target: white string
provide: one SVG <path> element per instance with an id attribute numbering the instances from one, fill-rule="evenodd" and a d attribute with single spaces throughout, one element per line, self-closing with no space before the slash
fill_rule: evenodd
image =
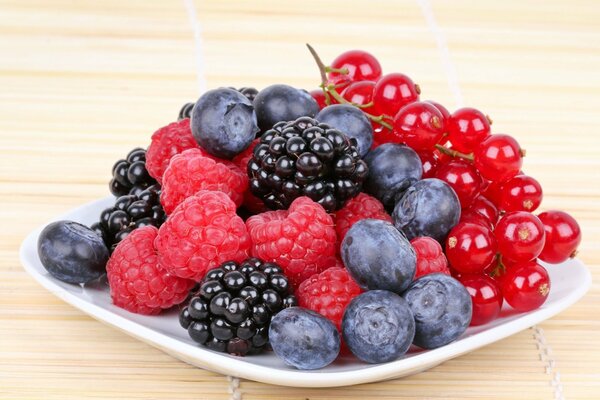
<path id="1" fill-rule="evenodd" d="M 536 325 L 532 328 L 534 331 L 534 336 L 539 354 L 540 360 L 545 364 L 545 373 L 551 376 L 550 384 L 554 390 L 554 396 L 555 400 L 564 400 L 563 387 L 560 378 L 560 372 L 556 370 L 556 364 L 551 347 L 548 344 L 545 337 L 543 329 Z"/>
<path id="2" fill-rule="evenodd" d="M 196 62 L 197 82 L 199 93 L 200 95 L 206 91 L 206 83 L 204 65 L 203 43 L 202 36 L 202 29 L 197 16 L 196 8 L 194 4 L 194 0 L 183 0 L 184 5 L 188 16 L 189 22 L 193 32 L 194 40 L 194 50 Z"/>
<path id="3" fill-rule="evenodd" d="M 230 400 L 242 400 L 242 393 L 239 389 L 240 383 L 239 378 L 228 376 L 227 378 L 229 382 L 229 392 L 231 395 Z"/>
<path id="4" fill-rule="evenodd" d="M 456 108 L 464 107 L 464 102 L 462 92 L 460 88 L 456 69 L 452 61 L 446 39 L 444 33 L 438 25 L 429 0 L 417 0 L 428 26 L 435 39 L 440 55 L 443 67 L 447 77 L 449 88 L 454 98 Z"/>

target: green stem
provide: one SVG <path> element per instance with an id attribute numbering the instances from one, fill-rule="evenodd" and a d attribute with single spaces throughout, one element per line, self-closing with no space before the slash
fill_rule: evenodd
<path id="1" fill-rule="evenodd" d="M 447 148 L 437 143 L 434 147 L 444 154 L 454 157 L 462 158 L 471 161 L 475 160 L 474 159 L 473 153 L 469 154 L 465 154 L 449 148 Z"/>
<path id="2" fill-rule="evenodd" d="M 349 74 L 349 70 L 346 68 L 336 68 L 328 66 L 325 67 L 325 72 L 328 73 L 334 72 L 335 73 L 339 73 L 344 75 L 348 75 Z"/>

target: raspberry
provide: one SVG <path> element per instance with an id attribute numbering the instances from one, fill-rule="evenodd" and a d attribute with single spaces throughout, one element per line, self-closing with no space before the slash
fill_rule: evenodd
<path id="1" fill-rule="evenodd" d="M 172 275 L 158 265 L 158 259 L 154 245 L 154 241 L 159 231 L 153 226 L 145 226 L 134 231 L 119 243 L 108 262 L 106 267 L 108 280 L 110 286 L 111 296 L 114 304 L 131 312 L 143 314 L 157 314 L 163 309 L 169 308 L 184 301 L 194 284 L 191 280 L 183 279 Z"/>
<path id="2" fill-rule="evenodd" d="M 375 198 L 363 193 L 361 193 L 348 201 L 344 207 L 334 213 L 334 218 L 338 240 L 340 243 L 352 225 L 360 220 L 370 218 L 383 220 L 388 222 L 392 222 L 391 216 L 386 212 L 382 203 Z"/>
<path id="3" fill-rule="evenodd" d="M 244 192 L 243 206 L 249 211 L 254 214 L 262 213 L 269 210 L 265 205 L 262 200 L 257 197 L 253 195 L 249 188 Z M 249 160 L 253 157 L 253 152 L 256 145 L 260 143 L 260 138 L 256 138 L 250 145 L 247 149 L 233 158 L 232 161 L 235 164 L 245 173 L 246 173 Z"/>
<path id="4" fill-rule="evenodd" d="M 201 149 L 188 149 L 172 158 L 164 173 L 162 191 L 160 199 L 166 214 L 172 213 L 176 206 L 188 197 L 201 190 L 210 190 L 221 191 L 228 195 L 238 207 L 241 203 L 248 184 L 248 179 L 245 173 L 232 163 L 224 160 L 218 161 L 205 155 Z"/>
<path id="5" fill-rule="evenodd" d="M 246 222 L 252 241 L 252 255 L 266 261 L 274 262 L 281 266 L 294 287 L 298 287 L 301 282 L 312 275 L 336 264 L 335 252 L 336 236 L 332 219 L 322 206 L 306 197 L 300 197 L 293 201 L 288 210 L 280 210 L 267 212 L 250 217 Z"/>
<path id="6" fill-rule="evenodd" d="M 359 295 L 362 291 L 358 285 L 350 276 L 345 268 L 341 268 L 336 266 L 327 269 L 319 274 L 315 274 L 301 283 L 296 292 L 296 296 L 300 306 L 314 311 L 319 313 L 332 321 L 341 333 L 341 324 L 343 315 L 347 305 L 353 298 Z"/>
<path id="7" fill-rule="evenodd" d="M 248 257 L 251 245 L 250 238 L 243 221 L 236 213 L 236 207 L 232 200 L 223 192 L 202 190 L 180 203 L 161 227 L 155 242 L 160 265 L 168 271 L 180 277 L 200 281 L 210 269 L 214 268 L 226 261 L 241 261 Z"/>
<path id="8" fill-rule="evenodd" d="M 178 122 L 174 122 L 158 130 L 152 135 L 151 142 L 146 153 L 146 169 L 150 175 L 162 184 L 162 176 L 169 163 L 170 159 L 175 155 L 192 148 L 200 148 L 193 137 L 191 132 L 189 119 L 184 119 Z"/>
<path id="9" fill-rule="evenodd" d="M 448 262 L 440 244 L 435 239 L 428 237 L 417 237 L 410 242 L 416 253 L 417 261 L 415 279 L 427 274 L 436 273 L 441 273 L 450 275 L 450 271 L 448 267 Z"/>

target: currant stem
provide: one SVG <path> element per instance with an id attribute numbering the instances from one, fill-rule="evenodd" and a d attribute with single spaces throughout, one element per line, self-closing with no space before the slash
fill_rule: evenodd
<path id="1" fill-rule="evenodd" d="M 349 70 L 346 68 L 335 68 L 330 66 L 326 66 L 325 68 L 325 72 L 330 73 L 330 72 L 339 73 L 344 75 L 348 75 L 349 74 Z"/>
<path id="2" fill-rule="evenodd" d="M 321 77 L 322 85 L 322 86 L 325 91 L 325 87 L 327 84 L 326 66 L 325 65 L 322 61 L 319 56 L 311 45 L 307 43 L 306 45 L 314 59 L 319 69 Z"/>
<path id="3" fill-rule="evenodd" d="M 470 154 L 465 154 L 452 149 L 447 148 L 439 144 L 436 144 L 435 147 L 437 149 L 442 153 L 453 157 L 456 157 L 472 161 L 474 160 L 474 157 L 472 153 Z"/>

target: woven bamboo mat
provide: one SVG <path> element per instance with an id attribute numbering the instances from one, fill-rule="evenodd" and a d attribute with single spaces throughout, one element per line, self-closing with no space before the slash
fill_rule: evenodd
<path id="1" fill-rule="evenodd" d="M 600 391 L 600 248 L 600 143 L 598 115 L 600 84 L 600 4 L 596 1 L 435 1 L 227 1 L 182 1 L 0 0 L 0 280 L 0 399 L 42 398 L 221 399 L 522 398 L 598 398 Z M 313 43 L 326 60 L 349 48 L 366 48 L 378 56 L 386 71 L 404 71 L 422 86 L 424 99 L 437 99 L 452 109 L 462 100 L 492 115 L 495 131 L 513 133 L 528 151 L 524 170 L 542 182 L 546 196 L 543 207 L 566 209 L 578 218 L 585 234 L 579 257 L 590 267 L 595 282 L 589 294 L 572 308 L 538 326 L 417 375 L 403 379 L 337 389 L 299 389 L 275 387 L 219 375 L 193 368 L 91 319 L 47 293 L 25 274 L 18 261 L 17 248 L 27 232 L 54 216 L 105 194 L 111 165 L 135 146 L 148 144 L 151 132 L 174 119 L 181 103 L 196 98 L 200 86 L 254 86 L 260 88 L 276 81 L 313 89 L 319 78 L 303 43 Z M 190 20 L 197 21 L 195 42 Z M 198 65 L 195 50 L 199 50 L 203 62 Z"/>

